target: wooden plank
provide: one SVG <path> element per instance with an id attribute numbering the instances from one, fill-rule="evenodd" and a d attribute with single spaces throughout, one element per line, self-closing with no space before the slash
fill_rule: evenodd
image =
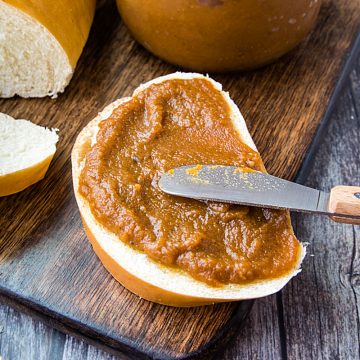
<path id="1" fill-rule="evenodd" d="M 0 308 L 0 323 L 1 327 L 0 336 L 0 354 L 3 360 L 14 359 L 31 359 L 44 360 L 51 359 L 56 360 L 61 359 L 61 356 L 65 341 L 64 337 L 56 331 L 40 322 L 26 315 L 22 314 L 7 306 L 2 305 Z"/>
<path id="2" fill-rule="evenodd" d="M 230 342 L 226 350 L 219 354 L 218 358 L 231 359 L 259 359 L 276 360 L 281 359 L 281 347 L 277 313 L 276 294 L 269 297 L 257 300 L 250 315 L 242 325 L 242 328 L 232 342 Z"/>
<path id="3" fill-rule="evenodd" d="M 234 325 L 236 317 L 242 315 L 242 304 L 226 304 L 188 310 L 167 308 L 141 300 L 124 289 L 111 278 L 99 263 L 85 237 L 72 193 L 69 156 L 76 134 L 103 106 L 119 97 L 127 95 L 141 82 L 174 71 L 174 67 L 165 64 L 150 55 L 133 41 L 119 19 L 113 2 L 106 2 L 99 8 L 92 33 L 73 80 L 67 91 L 56 100 L 46 99 L 10 99 L 0 101 L 0 110 L 16 117 L 29 118 L 40 124 L 59 128 L 61 137 L 57 154 L 46 179 L 20 194 L 1 199 L 0 204 L 0 274 L 1 292 L 42 312 L 68 330 L 78 331 L 83 335 L 100 340 L 110 346 L 128 351 L 130 347 L 140 352 L 172 357 L 183 356 L 208 346 L 218 335 Z M 337 80 L 349 47 L 360 23 L 360 2 L 336 1 L 326 0 L 318 24 L 312 36 L 290 55 L 273 65 L 255 72 L 215 76 L 241 107 L 248 122 L 250 129 L 270 171 L 275 174 L 288 178 L 293 177 L 300 165 L 325 110 Z"/>
<path id="4" fill-rule="evenodd" d="M 320 217 L 299 215 L 294 218 L 298 237 L 309 242 L 308 255 L 303 265 L 303 272 L 283 291 L 284 313 L 287 349 L 287 358 L 292 359 L 358 359 L 360 355 L 360 324 L 359 320 L 360 280 L 360 230 L 358 226 L 336 224 Z M 358 91 L 360 83 L 359 76 L 360 61 L 356 71 L 352 75 L 352 86 L 345 91 L 342 104 L 337 111 L 326 141 L 315 160 L 315 165 L 309 175 L 308 185 L 327 190 L 337 184 L 360 184 L 360 119 L 358 109 L 360 98 Z"/>

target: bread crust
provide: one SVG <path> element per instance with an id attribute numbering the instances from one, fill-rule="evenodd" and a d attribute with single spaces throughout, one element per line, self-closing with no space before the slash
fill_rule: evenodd
<path id="1" fill-rule="evenodd" d="M 10 173 L 6 174 L 0 176 L 0 197 L 10 195 L 21 191 L 39 181 L 43 179 L 48 169 L 54 155 L 54 153 L 42 161 L 27 168 Z"/>
<path id="2" fill-rule="evenodd" d="M 142 253 L 130 247 L 106 229 L 95 219 L 85 198 L 80 195 L 78 189 L 79 178 L 86 154 L 95 142 L 99 123 L 109 117 L 114 109 L 131 98 L 123 98 L 112 103 L 83 129 L 78 136 L 72 151 L 72 171 L 74 190 L 86 233 L 97 255 L 107 270 L 124 286 L 137 295 L 147 300 L 171 306 L 179 306 L 183 307 L 212 304 L 218 302 L 233 301 L 256 298 L 272 294 L 278 291 L 294 276 L 300 271 L 299 267 L 305 255 L 305 249 L 302 245 L 296 265 L 288 274 L 276 279 L 255 282 L 243 285 L 235 284 L 230 284 L 219 287 L 212 287 L 193 278 L 182 270 L 170 268 L 155 262 Z M 243 142 L 252 148 L 256 149 L 239 110 L 226 93 L 222 93 L 232 111 L 232 120 Z M 221 85 L 210 79 L 199 74 L 191 73 L 177 73 L 158 78 L 141 86 L 134 91 L 134 96 L 152 84 L 172 79 L 183 79 L 200 78 L 207 79 L 217 90 L 221 91 Z M 290 225 L 290 216 L 288 220 Z"/>

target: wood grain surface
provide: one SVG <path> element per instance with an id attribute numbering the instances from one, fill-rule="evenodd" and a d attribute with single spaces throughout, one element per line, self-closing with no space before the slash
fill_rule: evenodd
<path id="1" fill-rule="evenodd" d="M 360 358 L 359 346 L 360 340 L 359 304 L 360 286 L 359 226 L 333 224 L 325 217 L 307 216 L 300 214 L 293 218 L 299 238 L 310 241 L 308 256 L 305 260 L 302 272 L 279 294 L 257 300 L 250 315 L 243 324 L 243 327 L 229 343 L 208 359 L 224 360 L 285 359 L 305 360 L 334 359 L 355 360 Z M 331 118 L 329 130 L 324 135 L 322 143 L 307 175 L 308 180 L 305 184 L 325 189 L 339 183 L 360 184 L 360 159 L 358 147 L 360 139 L 360 57 L 357 68 L 352 75 L 352 83 L 347 85 L 335 112 Z M 61 333 L 46 325 L 6 305 L 0 305 L 0 354 L 4 360 L 123 360 L 124 356 L 114 356 L 82 341 Z"/>
<path id="2" fill-rule="evenodd" d="M 242 316 L 248 311 L 249 303 L 226 304 L 190 309 L 175 309 L 154 304 L 141 300 L 117 284 L 103 268 L 92 251 L 84 235 L 72 191 L 69 154 L 77 133 L 104 106 L 117 98 L 128 95 L 142 82 L 177 70 L 153 57 L 134 42 L 121 22 L 113 2 L 105 1 L 99 7 L 89 41 L 69 88 L 57 99 L 10 99 L 0 101 L 0 110 L 18 118 L 28 118 L 39 124 L 59 128 L 61 138 L 56 156 L 45 179 L 24 192 L 0 200 L 0 291 L 5 300 L 31 308 L 39 315 L 45 316 L 61 329 L 82 335 L 127 353 L 130 359 L 144 353 L 160 357 L 183 357 L 200 350 L 224 335 L 227 330 L 236 330 Z M 275 64 L 254 72 L 243 74 L 215 75 L 215 79 L 221 82 L 242 110 L 250 130 L 270 172 L 286 178 L 293 178 L 299 168 L 326 109 L 360 22 L 360 2 L 342 0 L 325 1 L 317 27 L 311 36 L 295 51 Z M 267 307 L 279 311 L 278 307 L 284 306 L 286 299 L 271 297 L 272 301 Z M 274 349 L 284 349 L 284 343 L 275 343 Z M 280 325 L 273 335 L 285 330 Z"/>

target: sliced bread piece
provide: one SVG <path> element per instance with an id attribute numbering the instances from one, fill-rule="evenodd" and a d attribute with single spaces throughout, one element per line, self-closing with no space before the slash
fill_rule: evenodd
<path id="1" fill-rule="evenodd" d="M 280 277 L 256 281 L 244 284 L 225 284 L 221 286 L 212 286 L 204 282 L 197 280 L 181 269 L 169 267 L 151 259 L 144 253 L 130 246 L 124 241 L 101 224 L 95 217 L 86 198 L 82 196 L 79 190 L 79 180 L 87 155 L 96 142 L 100 124 L 110 118 L 113 112 L 117 111 L 132 98 L 127 97 L 116 101 L 108 106 L 82 130 L 77 139 L 72 152 L 72 169 L 74 190 L 86 233 L 96 253 L 108 271 L 126 288 L 145 299 L 170 306 L 195 306 L 227 301 L 232 301 L 257 298 L 272 294 L 278 291 L 294 276 L 300 271 L 300 265 L 305 253 L 305 248 L 301 245 L 294 267 L 287 273 Z M 213 80 L 200 74 L 190 73 L 175 73 L 155 79 L 137 88 L 134 93 L 135 96 L 154 84 L 158 84 L 174 79 L 186 80 L 191 79 L 202 79 L 208 81 L 216 91 L 218 91 L 229 105 L 231 120 L 242 142 L 252 149 L 257 151 L 245 122 L 238 108 L 226 92 L 222 91 L 222 86 Z M 293 234 L 288 213 L 286 218 L 289 234 Z"/>
<path id="2" fill-rule="evenodd" d="M 27 120 L 16 120 L 7 114 L 0 113 L 0 196 L 6 196 L 18 192 L 39 181 L 44 177 L 56 150 L 56 144 L 58 140 L 58 136 L 55 129 L 51 130 L 37 125 Z"/>

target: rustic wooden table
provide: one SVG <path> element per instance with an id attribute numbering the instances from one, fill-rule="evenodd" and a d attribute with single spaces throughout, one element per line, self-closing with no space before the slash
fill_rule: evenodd
<path id="1" fill-rule="evenodd" d="M 237 359 L 360 359 L 360 227 L 336 224 L 323 217 L 296 215 L 292 219 L 298 238 L 309 242 L 308 253 L 303 265 L 303 271 L 281 293 L 256 301 L 252 311 L 235 338 L 230 340 L 226 349 L 214 354 L 214 358 Z M 307 177 L 307 185 L 327 190 L 336 184 L 360 184 L 360 59 L 351 75 L 350 81 L 344 89 L 325 136 L 316 156 L 312 168 Z M 55 330 L 32 318 L 11 308 L 4 304 L 0 304 L 0 360 L 25 360 L 60 359 L 67 360 L 86 359 L 90 360 L 121 359 Z"/>

